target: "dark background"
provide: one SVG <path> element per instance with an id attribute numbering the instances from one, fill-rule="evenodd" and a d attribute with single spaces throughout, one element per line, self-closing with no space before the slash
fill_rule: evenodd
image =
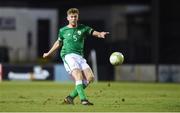
<path id="1" fill-rule="evenodd" d="M 151 8 L 150 12 L 142 14 L 127 15 L 128 29 L 128 39 L 124 41 L 118 41 L 110 42 L 99 39 L 97 40 L 93 39 L 89 39 L 85 41 L 86 45 L 85 56 L 88 60 L 88 56 L 91 49 L 95 49 L 97 52 L 97 59 L 99 67 L 98 67 L 101 73 L 104 72 L 104 74 L 112 74 L 112 67 L 109 63 L 109 55 L 114 51 L 122 50 L 120 51 L 125 55 L 125 60 L 124 64 L 157 64 L 155 65 L 162 64 L 180 64 L 180 52 L 179 50 L 180 46 L 179 42 L 180 34 L 179 30 L 180 22 L 180 13 L 179 0 L 95 0 L 97 1 L 91 0 L 74 0 L 70 1 L 66 0 L 8 0 L 0 0 L 0 7 L 14 7 L 37 8 L 57 8 L 61 14 L 58 18 L 58 27 L 63 27 L 66 23 L 64 22 L 66 15 L 66 10 L 72 7 L 82 8 L 80 7 L 93 6 L 113 5 L 122 4 L 126 5 L 135 4 L 142 4 L 150 6 Z M 88 22 L 82 22 L 88 25 L 90 25 L 96 29 L 103 30 L 103 23 L 95 22 L 92 23 Z M 145 21 L 138 23 L 135 21 L 136 17 L 142 17 Z M 113 79 L 112 76 L 105 76 L 101 79 Z M 59 62 L 58 56 L 52 62 Z M 107 36 L 110 37 L 111 35 Z"/>
<path id="2" fill-rule="evenodd" d="M 179 30 L 180 20 L 180 9 L 179 5 L 180 5 L 178 0 L 106 0 L 98 0 L 94 1 L 90 0 L 75 0 L 71 1 L 63 0 L 9 0 L 0 0 L 0 7 L 9 7 L 44 8 L 57 8 L 61 12 L 61 16 L 59 18 L 59 22 L 58 26 L 61 27 L 65 25 L 64 18 L 61 18 L 63 13 L 65 18 L 66 12 L 68 8 L 73 7 L 77 7 L 77 8 L 89 6 L 101 6 L 105 5 L 130 4 L 145 4 L 150 6 L 151 10 L 150 14 L 138 15 L 134 15 L 134 17 L 139 16 L 143 16 L 147 21 L 138 25 L 133 21 L 133 17 L 131 14 L 128 20 L 129 26 L 129 32 L 128 36 L 129 40 L 122 42 L 122 41 L 111 43 L 103 42 L 102 44 L 106 45 L 107 44 L 111 51 L 120 48 L 126 52 L 124 52 L 126 57 L 126 63 L 149 63 L 172 64 L 179 64 L 180 60 L 179 55 L 180 55 L 179 48 L 179 38 L 180 34 Z M 136 28 L 139 26 L 143 29 L 147 38 L 141 39 L 136 38 L 135 34 L 133 34 L 133 27 Z M 134 55 L 127 52 L 129 48 L 135 48 L 131 51 L 135 51 Z M 151 42 L 150 45 L 152 46 L 145 46 L 145 41 Z M 98 43 L 95 42 L 95 48 L 98 48 Z M 103 51 L 99 53 L 104 56 L 103 54 L 107 53 Z M 99 26 L 95 26 L 101 29 L 100 23 Z M 93 40 L 89 40 L 89 42 L 93 42 Z M 151 26 L 150 29 L 146 26 Z M 104 62 L 103 60 L 99 62 Z"/>

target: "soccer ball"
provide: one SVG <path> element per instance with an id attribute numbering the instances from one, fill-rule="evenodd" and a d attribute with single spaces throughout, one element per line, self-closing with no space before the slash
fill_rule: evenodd
<path id="1" fill-rule="evenodd" d="M 110 56 L 110 58 L 109 59 L 111 64 L 114 65 L 119 65 L 123 63 L 124 59 L 124 57 L 122 53 L 120 52 L 113 52 Z"/>

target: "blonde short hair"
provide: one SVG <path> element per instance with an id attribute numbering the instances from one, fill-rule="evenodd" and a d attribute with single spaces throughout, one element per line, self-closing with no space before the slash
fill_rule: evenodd
<path id="1" fill-rule="evenodd" d="M 79 14 L 79 10 L 76 8 L 70 8 L 69 10 L 68 8 L 67 15 L 72 14 Z"/>

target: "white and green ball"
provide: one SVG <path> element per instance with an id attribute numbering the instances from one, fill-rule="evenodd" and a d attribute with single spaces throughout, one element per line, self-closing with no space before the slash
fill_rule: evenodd
<path id="1" fill-rule="evenodd" d="M 122 53 L 120 52 L 113 52 L 110 56 L 110 58 L 109 59 L 111 64 L 114 65 L 119 65 L 123 63 L 124 59 L 124 57 Z"/>

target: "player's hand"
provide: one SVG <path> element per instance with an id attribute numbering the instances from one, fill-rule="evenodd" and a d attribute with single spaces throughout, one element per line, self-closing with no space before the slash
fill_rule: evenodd
<path id="1" fill-rule="evenodd" d="M 100 32 L 100 36 L 101 38 L 105 38 L 106 35 L 110 33 L 108 32 Z"/>
<path id="2" fill-rule="evenodd" d="M 49 54 L 48 53 L 44 53 L 43 56 L 43 58 L 48 58 L 49 56 Z"/>

